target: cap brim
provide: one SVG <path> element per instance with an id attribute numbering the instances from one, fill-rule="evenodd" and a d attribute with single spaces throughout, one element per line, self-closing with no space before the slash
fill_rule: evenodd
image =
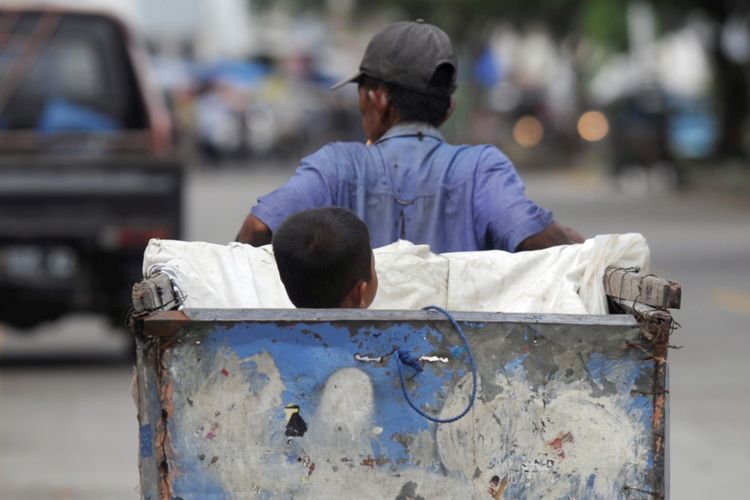
<path id="1" fill-rule="evenodd" d="M 356 73 L 349 77 L 335 84 L 328 89 L 331 90 L 335 90 L 349 83 L 351 83 L 355 82 L 363 75 L 362 71 L 357 71 Z"/>

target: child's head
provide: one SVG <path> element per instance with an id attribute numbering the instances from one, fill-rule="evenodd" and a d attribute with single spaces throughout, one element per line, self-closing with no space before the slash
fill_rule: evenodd
<path id="1" fill-rule="evenodd" d="M 335 207 L 324 207 L 300 212 L 288 218 L 273 235 L 273 249 L 281 279 L 292 302 L 297 308 L 367 308 L 374 299 L 378 285 L 369 233 L 365 224 L 352 211 Z"/>

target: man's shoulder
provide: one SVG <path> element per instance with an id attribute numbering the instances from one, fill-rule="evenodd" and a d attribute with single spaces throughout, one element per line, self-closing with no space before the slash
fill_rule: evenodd
<path id="1" fill-rule="evenodd" d="M 356 141 L 335 141 L 327 144 L 320 150 L 327 149 L 331 153 L 339 153 L 344 152 L 352 154 L 365 154 L 368 149 L 368 145 L 362 142 Z"/>
<path id="2" fill-rule="evenodd" d="M 506 160 L 508 160 L 507 156 L 496 146 L 491 144 L 477 144 L 475 145 L 464 145 L 461 147 L 466 147 L 473 153 L 480 156 L 484 159 L 499 158 Z"/>
<path id="3" fill-rule="evenodd" d="M 363 158 L 368 155 L 368 146 L 360 142 L 352 141 L 338 141 L 329 143 L 325 145 L 316 151 L 304 158 L 303 163 L 324 164 L 330 167 L 341 161 L 349 162 L 353 158 Z"/>
<path id="4" fill-rule="evenodd" d="M 356 142 L 331 142 L 321 147 L 317 150 L 302 158 L 298 168 L 298 172 L 315 173 L 333 182 L 356 175 L 355 172 L 365 169 L 368 163 L 366 145 Z"/>
<path id="5" fill-rule="evenodd" d="M 453 161 L 463 164 L 469 164 L 475 167 L 488 166 L 486 165 L 512 164 L 508 158 L 497 146 L 489 144 L 452 144 L 445 142 L 442 146 L 442 153 L 447 156 L 453 158 Z"/>

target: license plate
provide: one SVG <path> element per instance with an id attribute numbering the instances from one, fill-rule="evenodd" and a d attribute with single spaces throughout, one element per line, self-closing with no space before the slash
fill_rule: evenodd
<path id="1" fill-rule="evenodd" d="M 49 246 L 31 244 L 27 245 L 15 245 L 0 247 L 0 274 L 12 279 L 39 279 L 66 280 L 72 278 L 78 269 L 78 259 L 76 251 L 66 246 L 56 245 Z"/>

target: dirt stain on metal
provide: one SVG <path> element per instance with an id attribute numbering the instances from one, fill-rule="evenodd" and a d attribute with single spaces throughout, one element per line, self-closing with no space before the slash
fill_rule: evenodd
<path id="1" fill-rule="evenodd" d="M 307 476 L 309 478 L 315 470 L 316 466 L 309 456 L 305 456 L 301 457 L 298 457 L 298 462 L 299 462 L 304 466 L 306 467 L 308 471 Z"/>
<path id="2" fill-rule="evenodd" d="M 409 481 L 403 485 L 399 493 L 394 500 L 426 500 L 422 496 L 417 494 L 416 489 L 417 491 L 418 484 L 413 481 Z"/>
<path id="3" fill-rule="evenodd" d="M 560 458 L 563 459 L 565 458 L 565 452 L 563 448 L 564 443 L 570 443 L 574 442 L 573 435 L 569 432 L 560 432 L 554 439 L 547 443 L 550 446 L 555 450 Z"/>
<path id="4" fill-rule="evenodd" d="M 372 468 L 376 466 L 381 466 L 386 464 L 390 462 L 389 458 L 381 457 L 376 457 L 374 458 L 368 455 L 366 458 L 361 461 L 360 465 L 365 466 Z"/>
<path id="5" fill-rule="evenodd" d="M 494 475 L 490 481 L 488 492 L 493 499 L 498 500 L 502 497 L 506 489 L 509 482 L 508 475 L 504 476 L 501 481 L 498 475 Z"/>

